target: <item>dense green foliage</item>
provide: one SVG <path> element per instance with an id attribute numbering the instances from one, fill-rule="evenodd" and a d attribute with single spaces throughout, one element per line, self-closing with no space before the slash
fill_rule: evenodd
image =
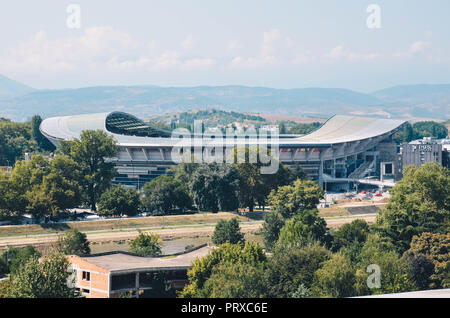
<path id="1" fill-rule="evenodd" d="M 297 124 L 289 129 L 288 133 L 293 134 L 307 134 L 319 128 L 322 124 L 319 122 L 315 122 L 311 123 L 301 123 Z"/>
<path id="2" fill-rule="evenodd" d="M 11 278 L 11 291 L 9 297 L 18 298 L 71 298 L 80 296 L 75 289 L 68 287 L 68 279 L 70 274 L 68 271 L 69 262 L 65 255 L 54 253 L 40 260 L 35 256 L 31 257 Z"/>
<path id="3" fill-rule="evenodd" d="M 377 218 L 377 224 L 380 230 L 395 243 L 398 252 L 402 253 L 408 249 L 413 236 L 423 232 L 440 233 L 448 232 L 450 227 L 450 174 L 449 170 L 435 163 L 427 163 L 421 167 L 411 166 L 407 167 L 402 178 L 391 191 L 391 197 L 386 208 L 381 211 Z"/>
<path id="4" fill-rule="evenodd" d="M 394 140 L 399 143 L 407 143 L 413 140 L 420 139 L 424 137 L 434 137 L 439 139 L 447 137 L 448 131 L 445 123 L 440 123 L 432 121 L 423 121 L 421 122 L 417 122 L 413 124 L 408 123 L 399 131 L 394 135 Z"/>
<path id="5" fill-rule="evenodd" d="M 19 248 L 11 247 L 0 256 L 0 275 L 3 275 L 11 273 L 12 274 L 16 273 L 21 267 L 24 264 L 32 257 L 35 256 L 39 257 L 40 253 L 32 246 L 30 245 L 25 247 Z"/>
<path id="6" fill-rule="evenodd" d="M 174 177 L 166 175 L 162 175 L 145 184 L 143 189 L 145 197 L 142 203 L 145 209 L 153 211 L 153 215 L 166 214 L 176 209 L 183 211 L 192 207 L 192 201 L 189 195 L 187 184 Z"/>
<path id="7" fill-rule="evenodd" d="M 263 236 L 265 246 L 267 250 L 272 250 L 277 242 L 279 237 L 280 232 L 283 227 L 285 223 L 283 217 L 279 214 L 275 212 L 269 212 L 264 215 L 264 221 L 263 226 L 261 232 Z"/>
<path id="8" fill-rule="evenodd" d="M 130 242 L 130 252 L 143 256 L 157 256 L 161 254 L 161 249 L 162 245 L 159 239 L 159 235 L 140 232 L 138 236 Z"/>
<path id="9" fill-rule="evenodd" d="M 279 187 L 276 191 L 272 191 L 269 196 L 269 200 L 272 211 L 280 214 L 285 218 L 290 218 L 302 211 L 315 209 L 320 200 L 323 196 L 323 191 L 319 185 L 313 181 L 297 179 L 293 185 L 283 186 Z"/>
<path id="10" fill-rule="evenodd" d="M 232 211 L 237 209 L 239 205 L 239 201 L 237 196 L 238 182 L 239 175 L 237 169 L 232 165 L 211 163 L 213 164 L 202 164 L 197 167 L 193 173 L 192 177 L 189 181 L 189 189 L 194 203 L 200 211 L 209 211 L 213 212 L 224 211 Z"/>
<path id="11" fill-rule="evenodd" d="M 23 160 L 26 152 L 31 153 L 39 151 L 38 143 L 33 139 L 30 122 L 22 123 L 15 123 L 0 117 L 0 166 L 12 166 L 16 160 Z"/>
<path id="12" fill-rule="evenodd" d="M 46 151 L 53 151 L 56 149 L 54 145 L 42 134 L 39 128 L 40 128 L 40 124 L 42 123 L 42 118 L 38 115 L 34 115 L 31 120 L 31 131 L 33 139 L 35 140 L 38 146 L 42 149 Z"/>
<path id="13" fill-rule="evenodd" d="M 231 280 L 227 285 L 229 290 L 227 291 L 213 282 L 217 282 L 220 286 L 224 279 L 218 276 L 221 269 L 226 272 L 229 278 L 235 273 L 247 279 L 247 286 L 255 283 L 256 277 L 252 277 L 247 273 L 256 274 L 258 266 L 263 266 L 267 259 L 261 247 L 254 243 L 246 242 L 245 245 L 225 243 L 218 248 L 211 251 L 210 255 L 194 261 L 192 268 L 188 271 L 189 283 L 180 294 L 180 297 L 190 298 L 205 297 L 212 297 L 212 292 L 217 297 L 225 297 L 231 294 L 235 297 L 250 296 L 249 293 L 257 294 L 258 290 L 250 291 L 246 290 L 245 286 L 242 286 L 243 282 L 238 279 L 233 282 Z M 240 285 L 236 290 L 235 285 L 236 283 Z M 237 293 L 241 290 L 244 294 Z M 213 277 L 213 281 L 208 280 Z M 239 264 L 243 266 L 236 267 Z M 255 268 L 254 270 L 249 268 Z"/>
<path id="14" fill-rule="evenodd" d="M 357 219 L 348 224 L 345 224 L 333 233 L 333 242 L 332 247 L 333 251 L 337 251 L 343 248 L 348 248 L 356 245 L 360 247 L 366 242 L 369 231 L 369 226 L 365 220 Z"/>
<path id="15" fill-rule="evenodd" d="M 85 234 L 81 232 L 76 229 L 72 229 L 67 231 L 62 235 L 58 238 L 57 246 L 57 250 L 62 253 L 66 255 L 78 255 L 78 256 L 90 254 L 90 250 L 89 243 Z"/>
<path id="16" fill-rule="evenodd" d="M 0 166 L 14 166 L 15 161 L 24 159 L 26 153 L 34 154 L 39 153 L 46 153 L 50 151 L 54 151 L 55 147 L 40 133 L 39 126 L 42 121 L 41 117 L 38 115 L 34 115 L 31 121 L 20 123 L 12 122 L 8 119 L 0 118 Z"/>
<path id="17" fill-rule="evenodd" d="M 214 244 L 219 245 L 226 243 L 237 244 L 244 243 L 244 235 L 240 232 L 239 222 L 238 218 L 233 218 L 230 220 L 220 220 L 216 225 L 215 230 L 211 239 Z"/>
<path id="18" fill-rule="evenodd" d="M 422 284 L 422 288 L 450 288 L 450 232 L 443 234 L 436 234 L 424 232 L 418 236 L 414 236 L 410 245 L 410 249 L 404 253 L 406 257 L 410 257 L 415 267 L 415 276 Z"/>
<path id="19" fill-rule="evenodd" d="M 106 158 L 113 158 L 116 154 L 116 142 L 112 136 L 101 130 L 86 130 L 81 133 L 80 139 L 75 139 L 72 141 L 63 141 L 60 150 L 72 158 L 79 166 L 81 173 L 81 177 L 80 181 L 86 201 L 90 206 L 92 210 L 96 211 L 96 205 L 100 195 L 111 186 L 111 182 L 116 175 L 115 167 L 113 162 L 108 162 Z"/>
<path id="20" fill-rule="evenodd" d="M 287 248 L 280 246 L 276 248 L 273 255 L 269 260 L 264 279 L 267 285 L 267 297 L 279 297 L 284 298 L 289 297 L 293 297 L 301 285 L 309 290 L 312 284 L 315 272 L 321 268 L 322 264 L 330 258 L 331 253 L 325 248 L 318 245 L 310 245 L 303 248 Z"/>
<path id="21" fill-rule="evenodd" d="M 80 140 L 62 142 L 61 152 L 65 154 L 46 159 L 41 155 L 33 155 L 29 161 L 18 161 L 9 175 L 0 175 L 0 218 L 16 219 L 26 213 L 30 213 L 36 220 L 47 219 L 69 209 L 80 206 L 83 202 L 87 203 L 95 210 L 97 200 L 110 186 L 116 172 L 114 163 L 106 162 L 106 158 L 114 156 L 116 149 L 114 140 L 101 131 L 83 131 Z"/>
<path id="22" fill-rule="evenodd" d="M 332 242 L 324 219 L 318 216 L 318 211 L 316 207 L 323 195 L 322 189 L 313 181 L 297 179 L 292 185 L 281 186 L 271 192 L 268 198 L 271 208 L 271 214 L 266 215 L 262 231 L 264 237 L 264 241 L 268 249 L 272 249 L 276 242 L 283 245 L 304 245 L 316 241 L 328 245 Z"/>
<path id="23" fill-rule="evenodd" d="M 81 199 L 81 190 L 78 184 L 80 176 L 77 164 L 71 158 L 62 155 L 54 158 L 50 161 L 44 158 L 40 155 L 34 155 L 29 162 L 23 161 L 18 161 L 8 177 L 0 178 L 0 216 L 7 217 L 18 217 L 26 213 L 30 213 L 35 219 L 46 218 L 61 211 L 78 206 Z"/>
<path id="24" fill-rule="evenodd" d="M 115 216 L 119 216 L 123 215 L 134 216 L 139 213 L 140 201 L 139 193 L 133 188 L 125 189 L 122 185 L 117 185 L 110 188 L 101 195 L 98 202 L 98 215 Z"/>
<path id="25" fill-rule="evenodd" d="M 312 243 L 318 242 L 327 246 L 329 245 L 331 239 L 324 219 L 318 216 L 318 212 L 316 208 L 311 210 L 305 210 L 291 218 L 287 220 L 280 232 L 278 240 L 278 244 L 282 246 L 305 246 Z"/>

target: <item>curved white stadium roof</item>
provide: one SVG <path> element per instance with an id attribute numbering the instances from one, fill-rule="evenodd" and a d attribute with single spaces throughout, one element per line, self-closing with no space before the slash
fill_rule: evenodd
<path id="1" fill-rule="evenodd" d="M 367 139 L 387 134 L 392 133 L 402 126 L 406 121 L 389 119 L 371 118 L 352 116 L 337 115 L 332 117 L 316 130 L 309 134 L 299 137 L 288 138 L 280 139 L 279 143 L 283 145 L 304 146 L 324 146 Z M 95 130 L 100 129 L 115 137 L 119 145 L 128 146 L 172 146 L 179 141 L 164 137 L 145 137 L 111 132 L 107 127 L 107 119 L 113 115 L 116 119 L 122 116 L 133 119 L 140 125 L 137 129 L 142 128 L 143 122 L 131 115 L 119 112 L 111 112 L 109 113 L 103 113 L 57 117 L 45 119 L 41 124 L 40 129 L 45 136 L 54 142 L 61 140 L 70 140 L 75 138 L 79 138 L 83 130 Z M 157 129 L 150 127 L 150 129 Z"/>
<path id="2" fill-rule="evenodd" d="M 332 144 L 355 141 L 374 137 L 388 133 L 396 129 L 406 122 L 403 120 L 397 120 L 374 118 L 367 118 L 363 117 L 338 115 L 332 117 L 319 128 L 311 133 L 295 139 L 300 142 L 311 143 L 320 143 Z"/>

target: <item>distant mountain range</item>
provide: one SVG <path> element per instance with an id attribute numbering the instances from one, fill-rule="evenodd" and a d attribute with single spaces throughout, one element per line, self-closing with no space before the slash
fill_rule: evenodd
<path id="1" fill-rule="evenodd" d="M 166 87 L 150 86 L 104 86 L 75 89 L 45 90 L 36 90 L 0 75 L 0 116 L 22 121 L 29 119 L 34 114 L 39 114 L 44 117 L 119 110 L 128 112 L 142 118 L 172 112 L 186 111 L 192 109 L 217 109 L 250 113 L 267 113 L 281 115 L 312 116 L 326 117 L 335 114 L 347 114 L 399 118 L 430 118 L 447 120 L 450 116 L 450 84 L 436 85 L 407 85 L 388 88 L 368 94 L 340 88 L 317 88 L 277 89 L 261 87 L 231 86 Z"/>

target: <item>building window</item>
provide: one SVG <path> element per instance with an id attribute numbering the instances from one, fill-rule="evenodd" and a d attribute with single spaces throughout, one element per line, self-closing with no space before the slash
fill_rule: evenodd
<path id="1" fill-rule="evenodd" d="M 82 274 L 82 279 L 86 281 L 90 281 L 90 272 L 83 271 Z"/>
<path id="2" fill-rule="evenodd" d="M 82 289 L 82 293 L 89 294 L 90 292 L 90 290 L 88 289 Z"/>

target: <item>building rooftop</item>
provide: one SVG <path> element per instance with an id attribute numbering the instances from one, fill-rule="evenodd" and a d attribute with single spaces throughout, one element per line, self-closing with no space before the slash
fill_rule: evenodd
<path id="1" fill-rule="evenodd" d="M 372 118 L 353 116 L 336 115 L 332 117 L 319 128 L 311 133 L 295 139 L 298 142 L 311 143 L 326 143 L 333 144 L 361 140 L 376 137 L 390 132 L 402 126 L 405 122 L 404 120 L 399 120 L 376 118 Z"/>
<path id="2" fill-rule="evenodd" d="M 159 270 L 186 269 L 190 268 L 195 259 L 204 257 L 209 254 L 211 250 L 211 246 L 203 246 L 186 253 L 174 256 L 150 257 L 143 257 L 124 252 L 115 252 L 79 257 L 89 263 L 111 272 L 127 271 L 148 270 L 154 271 Z"/>
<path id="3" fill-rule="evenodd" d="M 384 294 L 367 296 L 357 297 L 358 298 L 450 298 L 450 289 L 438 289 L 436 290 L 415 291 L 413 292 L 396 293 L 390 294 Z"/>

